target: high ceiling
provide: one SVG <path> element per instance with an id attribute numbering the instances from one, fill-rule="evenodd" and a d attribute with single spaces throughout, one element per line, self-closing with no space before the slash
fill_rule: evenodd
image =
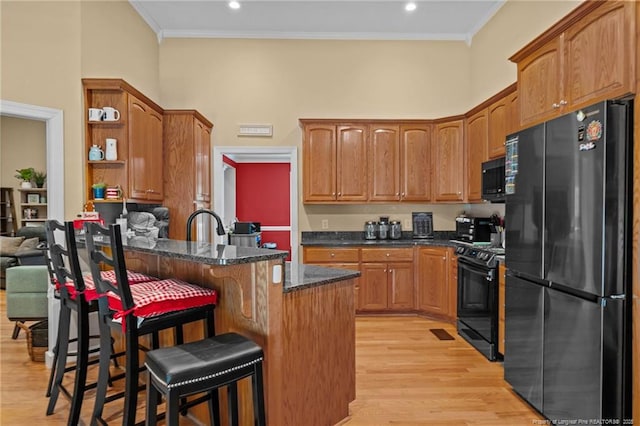
<path id="1" fill-rule="evenodd" d="M 463 40 L 470 43 L 473 36 L 494 14 L 506 0 L 413 0 L 417 7 L 412 13 L 405 10 L 406 0 L 357 1 L 345 0 L 296 0 L 282 1 L 260 0 L 238 0 L 241 8 L 234 10 L 230 8 L 227 1 L 217 0 L 129 0 L 131 4 L 156 33 L 159 39 L 181 37 L 222 38 L 276 38 L 299 39 L 351 39 L 374 40 Z"/>

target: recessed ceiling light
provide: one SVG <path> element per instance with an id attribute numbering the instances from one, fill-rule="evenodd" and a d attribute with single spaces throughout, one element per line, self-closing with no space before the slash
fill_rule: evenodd
<path id="1" fill-rule="evenodd" d="M 408 2 L 405 6 L 405 10 L 409 12 L 415 11 L 417 7 L 416 3 L 412 2 Z"/>
<path id="2" fill-rule="evenodd" d="M 230 8 L 235 10 L 240 8 L 240 3 L 238 1 L 234 0 L 233 0 L 229 2 L 228 5 Z"/>

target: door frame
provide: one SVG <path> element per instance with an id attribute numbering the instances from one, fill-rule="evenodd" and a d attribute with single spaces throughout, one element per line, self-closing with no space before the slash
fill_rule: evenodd
<path id="1" fill-rule="evenodd" d="M 62 110 L 34 105 L 26 104 L 0 99 L 0 116 L 44 121 L 46 126 L 46 156 L 47 178 L 47 218 L 64 222 L 64 119 Z M 53 294 L 53 287 L 49 285 L 48 294 L 48 308 L 49 326 L 48 335 L 49 347 L 45 355 L 45 361 L 47 368 L 51 368 L 53 363 L 53 350 L 57 336 L 59 303 Z"/>
<path id="2" fill-rule="evenodd" d="M 213 148 L 213 169 L 214 195 L 213 206 L 215 211 L 224 211 L 224 167 L 223 156 L 228 156 L 235 161 L 242 162 L 269 163 L 279 162 L 280 163 L 289 163 L 291 168 L 290 177 L 290 228 L 291 262 L 295 264 L 298 263 L 299 248 L 298 229 L 298 206 L 299 202 L 298 195 L 298 149 L 294 146 L 275 146 L 261 147 L 247 146 L 241 147 L 222 146 Z"/>

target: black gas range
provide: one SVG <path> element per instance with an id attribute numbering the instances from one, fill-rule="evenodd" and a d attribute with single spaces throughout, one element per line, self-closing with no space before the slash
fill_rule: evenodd
<path id="1" fill-rule="evenodd" d="M 491 246 L 484 244 L 456 242 L 456 254 L 458 258 L 458 289 L 457 312 L 457 324 L 458 334 L 471 344 L 491 361 L 499 360 L 498 345 L 498 274 L 499 256 L 504 255 L 504 248 Z"/>

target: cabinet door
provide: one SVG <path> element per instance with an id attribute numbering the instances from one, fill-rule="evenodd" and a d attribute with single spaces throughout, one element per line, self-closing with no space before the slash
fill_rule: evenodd
<path id="1" fill-rule="evenodd" d="M 455 121 L 437 124 L 435 129 L 434 152 L 432 165 L 434 172 L 434 196 L 436 201 L 462 201 L 464 198 L 464 155 L 463 120 L 457 120 Z"/>
<path id="2" fill-rule="evenodd" d="M 211 194 L 211 166 L 210 155 L 211 133 L 211 129 L 199 120 L 194 117 L 194 131 L 195 178 L 195 195 L 196 201 L 210 202 Z"/>
<path id="3" fill-rule="evenodd" d="M 634 37 L 633 29 L 635 20 L 634 11 L 634 2 L 618 1 L 620 2 L 606 2 L 585 17 L 575 22 L 564 34 L 564 63 L 565 99 L 568 104 L 568 110 L 591 104 L 599 100 L 618 97 L 633 92 L 634 68 Z"/>
<path id="4" fill-rule="evenodd" d="M 129 198 L 152 201 L 163 201 L 163 180 L 162 169 L 163 157 L 162 134 L 162 116 L 143 102 L 129 94 Z"/>
<path id="5" fill-rule="evenodd" d="M 518 93 L 517 91 L 507 96 L 507 109 L 508 107 L 507 116 L 507 124 L 506 133 L 507 135 L 515 133 L 519 131 L 521 127 L 520 124 L 520 113 Z"/>
<path id="6" fill-rule="evenodd" d="M 361 272 L 359 294 L 359 306 L 361 311 L 374 310 L 386 310 L 388 306 L 388 292 L 387 287 L 388 275 L 387 264 L 383 263 L 361 263 Z"/>
<path id="7" fill-rule="evenodd" d="M 389 282 L 388 283 L 389 296 L 388 294 L 389 308 L 393 310 L 408 310 L 413 309 L 415 305 L 414 276 L 412 263 L 389 263 L 387 266 Z"/>
<path id="8" fill-rule="evenodd" d="M 432 167 L 431 160 L 432 147 L 431 138 L 431 126 L 427 125 L 402 125 L 400 128 L 400 167 L 401 201 L 431 201 L 431 171 Z"/>
<path id="9" fill-rule="evenodd" d="M 338 126 L 337 131 L 337 151 L 336 155 L 337 171 L 336 177 L 337 185 L 337 201 L 367 201 L 367 125 L 354 125 L 352 126 Z"/>
<path id="10" fill-rule="evenodd" d="M 369 172 L 370 176 L 369 183 L 369 201 L 398 201 L 400 198 L 400 154 L 399 125 L 393 125 L 371 124 L 370 129 L 369 158 Z"/>
<path id="11" fill-rule="evenodd" d="M 303 175 L 304 197 L 304 202 L 331 201 L 336 201 L 336 127 L 332 125 L 316 124 L 305 125 L 303 148 Z"/>
<path id="12" fill-rule="evenodd" d="M 418 309 L 426 312 L 443 316 L 450 316 L 449 307 L 449 290 L 447 260 L 448 252 L 446 248 L 423 248 L 419 250 L 418 267 L 419 274 L 418 281 Z"/>
<path id="13" fill-rule="evenodd" d="M 488 115 L 487 108 L 468 118 L 467 125 L 467 141 L 466 145 L 467 149 L 467 191 L 468 201 L 473 202 L 478 202 L 482 200 L 482 162 L 486 161 L 486 152 L 488 132 Z"/>
<path id="14" fill-rule="evenodd" d="M 490 105 L 488 109 L 488 159 L 492 159 L 505 156 L 505 144 L 507 132 L 507 124 L 509 116 L 508 109 L 509 98 L 507 96 Z"/>
<path id="15" fill-rule="evenodd" d="M 555 38 L 532 54 L 518 63 L 518 93 L 520 104 L 521 122 L 523 126 L 549 118 L 556 114 L 561 97 L 562 90 L 561 59 L 561 38 Z"/>

